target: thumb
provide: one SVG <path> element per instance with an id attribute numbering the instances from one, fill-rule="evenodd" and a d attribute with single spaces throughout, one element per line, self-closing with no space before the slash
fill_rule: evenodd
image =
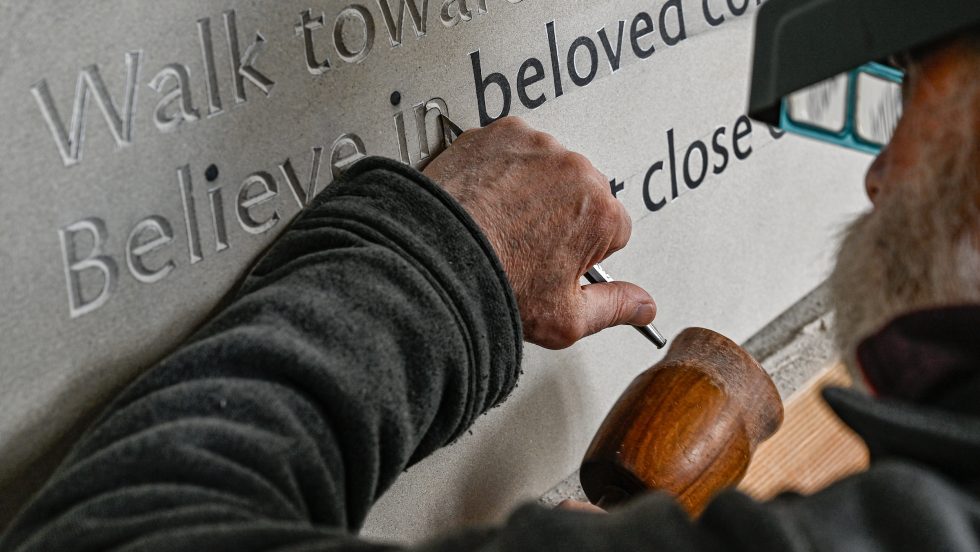
<path id="1" fill-rule="evenodd" d="M 657 307 L 653 299 L 645 290 L 634 284 L 619 281 L 587 285 L 582 288 L 584 300 L 582 315 L 587 335 L 594 334 L 611 327 L 621 325 L 645 326 L 653 321 L 656 315 Z"/>

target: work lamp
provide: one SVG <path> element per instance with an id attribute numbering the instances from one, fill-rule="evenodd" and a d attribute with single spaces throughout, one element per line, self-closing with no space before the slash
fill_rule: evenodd
<path id="1" fill-rule="evenodd" d="M 902 113 L 903 70 L 888 60 L 980 26 L 980 0 L 769 0 L 760 9 L 757 22 L 749 111 L 751 117 L 786 131 L 876 155 L 889 143 Z"/>

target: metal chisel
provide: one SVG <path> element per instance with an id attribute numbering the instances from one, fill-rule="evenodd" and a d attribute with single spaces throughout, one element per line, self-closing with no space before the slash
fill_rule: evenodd
<path id="1" fill-rule="evenodd" d="M 654 325 L 651 324 L 646 326 L 633 326 L 659 349 L 666 347 L 667 341 Z M 615 281 L 601 266 L 597 264 L 590 269 L 584 276 L 586 280 L 593 284 L 602 283 L 609 283 Z"/>

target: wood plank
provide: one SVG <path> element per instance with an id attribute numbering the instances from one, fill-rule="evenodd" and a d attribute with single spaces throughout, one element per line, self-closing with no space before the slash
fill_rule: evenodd
<path id="1" fill-rule="evenodd" d="M 759 447 L 746 477 L 740 486 L 741 490 L 761 500 L 768 499 L 783 491 L 792 491 L 804 494 L 811 494 L 844 477 L 865 470 L 868 465 L 868 452 L 863 442 L 836 417 L 820 396 L 820 391 L 827 386 L 850 386 L 851 380 L 844 365 L 838 364 L 826 370 L 786 404 L 784 424 L 773 438 Z"/>

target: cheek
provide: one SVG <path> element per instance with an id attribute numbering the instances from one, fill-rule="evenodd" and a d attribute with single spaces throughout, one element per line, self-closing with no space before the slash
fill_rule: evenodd
<path id="1" fill-rule="evenodd" d="M 886 151 L 872 169 L 882 179 L 893 185 L 911 181 L 923 181 L 922 175 L 933 174 L 935 168 L 942 165 L 955 153 L 962 150 L 964 137 L 973 133 L 973 117 L 964 117 L 963 103 L 956 98 L 943 95 L 938 89 L 915 94 L 908 103 L 904 114 Z"/>
<path id="2" fill-rule="evenodd" d="M 976 79 L 976 71 L 972 56 L 963 53 L 960 48 L 950 48 L 940 52 L 924 66 L 911 87 L 904 117 L 895 135 L 908 167 L 947 158 L 955 152 L 960 152 L 970 143 L 976 144 L 976 139 L 980 134 L 980 86 Z"/>
<path id="3" fill-rule="evenodd" d="M 928 142 L 923 139 L 922 129 L 916 120 L 918 116 L 913 112 L 906 112 L 899 124 L 891 141 L 874 162 L 869 170 L 869 180 L 877 183 L 883 187 L 894 187 L 899 185 L 908 178 L 909 174 L 919 167 L 928 156 L 928 152 L 924 151 L 927 146 Z"/>

